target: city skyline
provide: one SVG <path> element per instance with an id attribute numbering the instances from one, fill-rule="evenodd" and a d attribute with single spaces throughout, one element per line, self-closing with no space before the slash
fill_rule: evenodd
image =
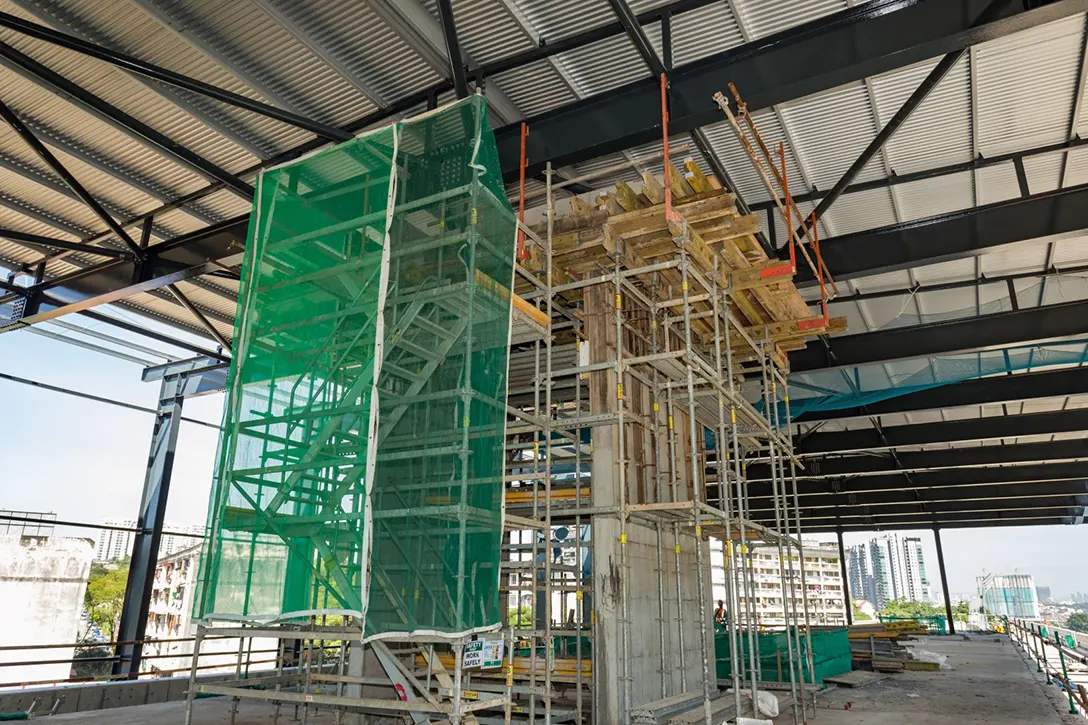
<path id="1" fill-rule="evenodd" d="M 56 511 L 58 520 L 94 523 L 109 519 L 134 518 L 139 508 L 154 415 L 1 380 L 3 399 L 20 414 L 0 420 L 0 445 L 9 463 L 2 507 L 14 511 Z M 958 593 L 976 592 L 976 577 L 985 571 L 1028 571 L 1060 601 L 1071 600 L 1073 592 L 1088 592 L 1088 568 L 1076 566 L 1068 561 L 1068 552 L 1088 549 L 1088 526 L 942 529 L 949 589 Z M 141 366 L 42 337 L 17 332 L 0 336 L 0 359 L 4 360 L 3 372 L 146 408 L 155 408 L 159 385 L 140 382 Z M 218 438 L 215 428 L 183 421 L 179 437 L 166 519 L 185 525 L 205 524 Z M 214 394 L 185 401 L 184 417 L 219 426 L 223 395 Z M 932 589 L 941 589 L 931 531 L 901 532 L 920 537 Z M 92 528 L 75 528 L 57 524 L 57 534 L 98 540 L 98 531 Z M 846 546 L 873 538 L 876 533 L 850 532 L 843 534 Z M 805 534 L 806 538 L 834 542 L 834 533 Z M 58 442 L 63 445 L 64 455 L 53 454 Z"/>
<path id="2" fill-rule="evenodd" d="M 926 574 L 925 558 L 920 537 L 912 535 L 885 534 L 871 538 L 863 543 L 846 548 L 848 580 L 852 600 L 869 600 L 879 611 L 891 600 L 898 599 L 922 602 L 935 602 L 936 598 Z"/>

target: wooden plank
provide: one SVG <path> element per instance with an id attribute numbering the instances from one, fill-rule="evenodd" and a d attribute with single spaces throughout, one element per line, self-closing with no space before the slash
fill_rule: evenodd
<path id="1" fill-rule="evenodd" d="M 584 215 L 589 214 L 596 210 L 591 205 L 576 195 L 570 198 L 571 211 L 576 215 Z"/>
<path id="2" fill-rule="evenodd" d="M 688 159 L 684 164 L 685 168 L 688 172 L 687 179 L 691 187 L 697 192 L 705 192 L 713 189 L 706 177 L 693 159 Z"/>
<path id="3" fill-rule="evenodd" d="M 655 176 L 648 171 L 642 172 L 643 185 L 643 193 L 654 205 L 664 203 L 664 191 L 662 185 Z"/>
<path id="4" fill-rule="evenodd" d="M 718 244 L 731 240 L 752 235 L 760 231 L 761 227 L 761 221 L 757 215 L 746 215 L 734 218 L 722 217 L 714 224 L 705 228 L 697 227 L 706 242 L 710 244 Z"/>
<path id="5" fill-rule="evenodd" d="M 632 211 L 642 207 L 639 201 L 638 197 L 628 184 L 621 180 L 617 182 L 615 196 L 619 203 L 625 211 Z"/>
<path id="6" fill-rule="evenodd" d="M 789 264 L 776 260 L 769 260 L 754 265 L 750 268 L 735 270 L 730 273 L 730 283 L 734 290 L 741 290 L 780 283 L 789 282 L 795 276 Z"/>

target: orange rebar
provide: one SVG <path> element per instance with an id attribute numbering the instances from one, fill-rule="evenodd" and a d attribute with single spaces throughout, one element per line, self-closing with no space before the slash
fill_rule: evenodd
<path id="1" fill-rule="evenodd" d="M 666 74 L 662 73 L 660 77 L 663 140 L 664 190 L 665 216 L 667 223 L 673 220 L 674 214 L 672 209 L 671 190 L 671 178 L 669 152 L 669 143 L 668 122 L 669 118 L 667 98 L 667 87 L 668 83 Z"/>
<path id="2" fill-rule="evenodd" d="M 525 248 L 525 234 L 522 228 L 525 217 L 525 180 L 527 164 L 527 158 L 526 143 L 529 132 L 528 126 L 524 121 L 521 125 L 519 177 L 519 210 L 518 214 L 519 224 L 517 240 L 517 260 L 522 261 L 529 259 L 531 255 Z"/>

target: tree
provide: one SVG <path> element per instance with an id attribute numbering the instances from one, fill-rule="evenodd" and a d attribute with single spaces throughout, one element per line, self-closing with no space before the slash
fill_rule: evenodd
<path id="1" fill-rule="evenodd" d="M 953 616 L 956 621 L 968 621 L 970 614 L 970 608 L 967 602 L 963 601 L 954 603 L 952 608 L 953 612 Z"/>
<path id="2" fill-rule="evenodd" d="M 517 607 L 512 607 L 508 609 L 508 616 L 507 620 L 510 625 L 517 629 L 532 629 L 533 625 L 532 607 L 528 605 L 522 605 Z"/>
<path id="3" fill-rule="evenodd" d="M 118 564 L 92 564 L 87 586 L 84 603 L 90 622 L 98 627 L 108 640 L 113 640 L 117 630 L 127 584 L 129 562 L 126 560 Z"/>
<path id="4" fill-rule="evenodd" d="M 880 614 L 885 617 L 912 619 L 945 616 L 944 610 L 926 602 L 920 602 L 901 599 L 894 599 L 886 603 Z"/>
<path id="5" fill-rule="evenodd" d="M 1088 614 L 1081 612 L 1075 612 L 1068 617 L 1065 624 L 1066 628 L 1080 632 L 1088 633 Z"/>

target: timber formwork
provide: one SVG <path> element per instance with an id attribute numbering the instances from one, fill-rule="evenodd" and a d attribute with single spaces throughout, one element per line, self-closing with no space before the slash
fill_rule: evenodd
<path id="1" fill-rule="evenodd" d="M 786 355 L 814 336 L 844 329 L 844 320 L 827 316 L 826 299 L 832 282 L 819 261 L 818 240 L 791 239 L 823 282 L 822 314 L 814 314 L 791 281 L 797 269 L 793 243 L 790 261 L 770 260 L 756 240 L 758 220 L 739 211 L 733 196 L 689 160 L 683 174 L 670 161 L 667 141 L 663 153 L 599 172 L 628 178 L 597 199 L 556 198 L 563 185 L 546 169 L 546 202 L 539 222 L 521 228 L 525 240 L 515 290 L 545 315 L 543 334 L 511 352 L 505 511 L 537 522 L 535 528 L 510 533 L 506 542 L 507 646 L 514 655 L 494 677 L 507 682 L 512 722 L 630 722 L 693 697 L 692 723 L 752 712 L 750 703 L 765 686 L 791 704 L 797 723 L 810 717 L 803 697 L 813 673 L 808 625 L 809 603 L 801 548 L 788 394 Z M 787 691 L 761 683 L 753 558 L 755 546 L 775 547 L 779 555 L 778 578 L 787 628 Z M 748 521 L 746 459 L 772 461 L 774 528 Z M 722 539 L 728 616 L 714 637 L 708 537 Z M 656 574 L 656 603 L 649 612 L 630 590 L 645 559 Z M 767 173 L 768 186 L 787 219 L 800 220 L 784 175 Z M 760 139 L 752 126 L 753 162 L 774 163 Z M 653 651 L 659 676 L 646 678 L 636 662 Z M 729 657 L 731 678 L 718 683 L 716 661 Z"/>

